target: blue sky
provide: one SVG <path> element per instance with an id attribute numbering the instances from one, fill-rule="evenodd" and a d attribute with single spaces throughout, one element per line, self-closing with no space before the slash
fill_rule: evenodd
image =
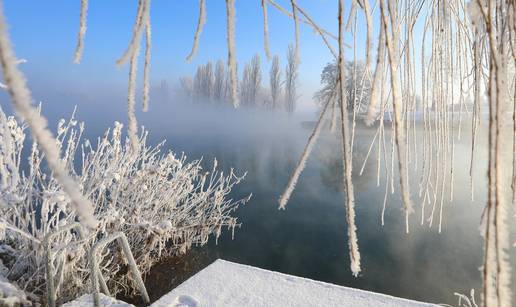
<path id="1" fill-rule="evenodd" d="M 129 41 L 136 10 L 136 1 L 122 0 L 90 0 L 83 61 L 79 66 L 72 63 L 79 20 L 80 0 L 28 1 L 4 1 L 4 10 L 10 26 L 10 33 L 17 55 L 30 61 L 22 66 L 31 85 L 37 88 L 56 89 L 74 92 L 113 90 L 125 90 L 127 79 L 127 67 L 120 69 L 116 67 L 115 61 L 125 49 Z M 198 0 L 153 0 L 151 11 L 153 39 L 151 70 L 151 82 L 156 84 L 164 79 L 172 83 L 180 76 L 191 74 L 198 64 L 227 57 L 224 0 L 207 0 L 207 20 L 196 57 L 190 64 L 184 60 L 190 50 L 197 21 Z M 264 68 L 264 82 L 269 68 L 263 50 L 263 22 L 259 0 L 236 0 L 236 25 L 237 56 L 240 63 L 247 62 L 256 52 L 261 55 Z M 306 25 L 301 25 L 301 52 L 300 83 L 302 104 L 309 105 L 312 92 L 318 88 L 321 69 L 331 59 L 331 55 L 315 32 Z M 287 46 L 294 40 L 293 21 L 269 6 L 269 19 L 271 52 L 281 56 L 283 66 Z M 298 0 L 298 4 L 311 14 L 314 20 L 331 32 L 337 33 L 337 1 L 325 0 Z M 358 53 L 361 58 L 364 42 L 365 34 L 358 37 Z M 358 22 L 359 32 L 365 33 L 365 25 L 361 13 Z M 276 1 L 289 9 L 290 1 Z M 347 42 L 352 43 L 350 35 Z M 353 56 L 350 50 L 348 57 Z"/>

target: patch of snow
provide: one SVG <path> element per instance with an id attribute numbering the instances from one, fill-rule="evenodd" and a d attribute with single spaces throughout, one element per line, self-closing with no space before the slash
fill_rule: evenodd
<path id="1" fill-rule="evenodd" d="M 61 307 L 89 307 L 93 306 L 93 294 L 86 294 L 68 303 L 63 304 Z M 100 306 L 121 307 L 134 307 L 134 305 L 127 303 L 105 295 L 100 292 Z"/>
<path id="2" fill-rule="evenodd" d="M 8 281 L 4 276 L 0 276 L 0 306 L 16 306 L 18 305 L 22 306 L 30 304 L 26 296 L 25 292 L 21 290 L 13 284 Z"/>
<path id="3" fill-rule="evenodd" d="M 175 307 L 195 307 L 199 305 L 198 301 L 194 298 L 187 295 L 178 295 L 172 303 L 172 305 L 168 305 L 166 306 Z"/>
<path id="4" fill-rule="evenodd" d="M 340 306 L 345 307 L 349 306 L 380 307 L 396 306 L 412 307 L 437 306 L 437 305 L 409 300 L 372 292 L 335 285 L 257 268 L 222 260 L 219 259 L 155 302 L 151 307 L 166 307 L 235 306 Z"/>

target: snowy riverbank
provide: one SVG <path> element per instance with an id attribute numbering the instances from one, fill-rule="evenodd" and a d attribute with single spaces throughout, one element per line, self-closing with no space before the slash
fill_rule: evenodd
<path id="1" fill-rule="evenodd" d="M 200 306 L 343 306 L 392 306 L 419 307 L 436 305 L 399 298 L 372 292 L 349 288 L 289 275 L 231 262 L 219 259 L 155 302 L 150 306 L 155 307 L 185 306 L 189 307 Z M 88 297 L 83 297 L 65 306 L 69 307 L 82 306 L 87 305 Z M 118 301 L 105 298 L 102 303 L 106 306 L 130 306 Z"/>
<path id="2" fill-rule="evenodd" d="M 170 292 L 152 305 L 153 307 L 176 306 L 300 306 L 417 306 L 436 306 L 431 304 L 418 302 L 361 290 L 349 288 L 289 275 L 231 262 L 219 259 Z"/>

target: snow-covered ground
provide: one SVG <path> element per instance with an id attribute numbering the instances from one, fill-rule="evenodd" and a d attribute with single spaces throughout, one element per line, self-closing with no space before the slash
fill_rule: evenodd
<path id="1" fill-rule="evenodd" d="M 189 307 L 212 306 L 236 307 L 249 306 L 330 306 L 349 307 L 353 306 L 370 307 L 433 307 L 437 305 L 399 298 L 382 294 L 345 287 L 257 268 L 219 259 L 152 304 L 151 307 Z M 92 295 L 85 295 L 72 302 L 68 303 L 62 307 L 73 307 L 92 306 Z M 122 307 L 134 306 L 101 294 L 101 306 Z"/>
<path id="2" fill-rule="evenodd" d="M 17 287 L 11 283 L 4 277 L 0 275 L 0 306 L 21 306 L 30 305 L 24 292 Z M 1 265 L 1 260 L 0 263 Z"/>
<path id="3" fill-rule="evenodd" d="M 93 294 L 86 294 L 73 301 L 62 305 L 61 307 L 89 307 L 93 306 Z M 134 307 L 134 305 L 130 304 L 124 302 L 111 297 L 109 297 L 101 293 L 100 294 L 100 306 L 105 307 L 109 306 L 110 307 Z"/>
<path id="4" fill-rule="evenodd" d="M 219 259 L 192 277 L 151 305 L 152 307 L 177 306 L 187 307 L 200 306 L 317 306 L 372 306 L 405 306 L 410 307 L 437 306 L 432 304 L 419 302 L 351 288 L 344 287 L 248 266 Z"/>

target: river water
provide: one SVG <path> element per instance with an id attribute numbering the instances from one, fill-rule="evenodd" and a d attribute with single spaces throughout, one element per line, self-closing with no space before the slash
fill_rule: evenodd
<path id="1" fill-rule="evenodd" d="M 454 292 L 469 294 L 471 289 L 476 289 L 476 300 L 480 302 L 481 278 L 479 268 L 482 264 L 483 242 L 480 232 L 481 213 L 486 201 L 487 171 L 486 136 L 481 134 L 474 167 L 475 194 L 472 202 L 469 173 L 470 136 L 466 133 L 471 126 L 463 124 L 462 138 L 455 143 L 453 202 L 449 201 L 450 179 L 446 185 L 443 210 L 442 233 L 437 229 L 438 213 L 431 229 L 428 224 L 429 208 L 425 211 L 424 222 L 421 226 L 421 202 L 417 190 L 422 161 L 414 155 L 409 165 L 412 190 L 416 211 L 410 218 L 410 233 L 406 234 L 401 201 L 398 193 L 391 194 L 389 186 L 384 226 L 381 225 L 381 214 L 385 193 L 385 163 L 382 157 L 380 185 L 377 186 L 376 146 L 374 147 L 361 175 L 359 173 L 376 130 L 357 125 L 355 134 L 353 166 L 359 245 L 362 257 L 362 272 L 355 278 L 350 272 L 340 153 L 339 134 L 325 130 L 307 163 L 306 167 L 285 210 L 278 210 L 278 198 L 295 166 L 313 126 L 316 114 L 310 113 L 299 116 L 277 115 L 265 112 L 242 111 L 219 114 L 208 111 L 199 121 L 191 120 L 192 115 L 154 115 L 148 126 L 155 140 L 168 138 L 167 147 L 177 152 L 184 151 L 192 158 L 202 157 L 208 167 L 215 156 L 223 169 L 235 168 L 237 173 L 248 172 L 245 181 L 235 188 L 231 197 L 238 199 L 252 193 L 251 201 L 235 213 L 242 225 L 235 233 L 233 240 L 229 231 L 224 232 L 217 245 L 213 239 L 207 246 L 195 249 L 185 257 L 191 261 L 165 262 L 154 270 L 150 277 L 159 279 L 156 295 L 167 292 L 181 281 L 218 258 L 303 277 L 427 302 L 457 304 Z M 421 150 L 423 135 L 419 127 L 416 134 L 417 151 Z M 187 272 L 177 273 L 178 262 L 185 266 Z M 387 147 L 390 151 L 390 132 L 387 130 Z M 513 268 L 516 257 L 513 247 L 511 251 Z M 396 174 L 394 183 L 396 191 L 398 178 Z M 173 279 L 174 274 L 184 274 Z"/>

